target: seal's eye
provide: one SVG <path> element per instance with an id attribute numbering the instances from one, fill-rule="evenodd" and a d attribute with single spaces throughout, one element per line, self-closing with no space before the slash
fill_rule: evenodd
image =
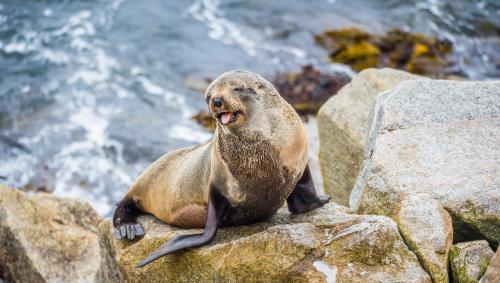
<path id="1" fill-rule="evenodd" d="M 233 90 L 237 92 L 244 93 L 252 94 L 256 94 L 256 92 L 251 88 L 238 87 L 233 89 Z"/>
<path id="2" fill-rule="evenodd" d="M 253 94 L 256 94 L 255 90 L 251 88 L 247 88 L 246 87 L 245 92 Z"/>

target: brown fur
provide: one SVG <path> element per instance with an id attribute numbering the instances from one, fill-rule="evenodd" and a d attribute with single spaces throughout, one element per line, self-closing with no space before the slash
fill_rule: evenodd
<path id="1" fill-rule="evenodd" d="M 220 193 L 228 198 L 234 210 L 232 218 L 228 219 L 226 225 L 236 225 L 255 222 L 260 220 L 275 213 L 283 204 L 290 191 L 282 188 L 292 188 L 298 180 L 294 173 L 294 168 L 284 167 L 280 157 L 279 149 L 270 144 L 261 133 L 246 136 L 245 139 L 239 139 L 233 135 L 227 135 L 219 133 L 216 138 L 218 142 L 216 150 L 217 150 L 232 176 L 237 176 L 238 192 L 237 194 L 230 190 L 235 187 L 219 186 Z"/>
<path id="2" fill-rule="evenodd" d="M 203 227 L 205 223 L 206 219 L 207 210 L 206 206 L 199 205 L 195 204 L 191 204 L 184 207 L 180 209 L 177 213 L 172 216 L 173 221 L 169 224 L 176 226 L 187 228 L 196 228 Z"/>
<path id="3" fill-rule="evenodd" d="M 233 71 L 222 75 L 207 88 L 206 99 L 213 117 L 223 112 L 241 111 L 235 121 L 228 125 L 218 124 L 213 140 L 205 144 L 174 151 L 163 156 L 146 170 L 131 187 L 126 197 L 133 199 L 143 211 L 154 215 L 166 223 L 187 228 L 202 228 L 205 221 L 209 190 L 215 189 L 230 202 L 230 216 L 221 225 L 239 225 L 262 220 L 272 215 L 282 206 L 297 182 L 307 164 L 308 141 L 301 120 L 291 106 L 285 102 L 271 84 L 258 75 L 242 71 Z M 215 97 L 222 97 L 224 102 L 223 107 L 215 108 L 211 102 Z"/>

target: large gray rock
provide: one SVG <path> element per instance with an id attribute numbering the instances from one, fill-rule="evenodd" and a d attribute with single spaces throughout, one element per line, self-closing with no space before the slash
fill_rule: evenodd
<path id="1" fill-rule="evenodd" d="M 488 242 L 484 240 L 480 240 L 476 241 L 466 242 L 454 244 L 450 251 L 450 264 L 454 281 L 460 283 L 473 283 L 478 282 L 485 272 L 494 254 L 494 253 L 489 246 Z"/>
<path id="2" fill-rule="evenodd" d="M 146 234 L 144 238 L 131 242 L 114 239 L 112 225 L 108 220 L 100 225 L 100 240 L 106 263 L 101 268 L 99 279 L 104 282 L 298 282 L 431 282 L 430 278 L 420 265 L 416 257 L 407 247 L 398 232 L 396 224 L 387 217 L 377 216 L 364 216 L 348 214 L 347 209 L 330 203 L 319 209 L 303 215 L 291 215 L 285 210 L 281 210 L 269 221 L 252 225 L 220 229 L 213 243 L 206 246 L 166 256 L 140 269 L 135 269 L 133 266 L 164 242 L 178 234 L 200 233 L 200 230 L 189 230 L 177 229 L 162 223 L 151 216 L 143 216 L 138 220 L 145 226 Z"/>
<path id="3" fill-rule="evenodd" d="M 102 219 L 88 204 L 74 200 L 58 198 L 46 193 L 40 193 L 30 197 L 19 191 L 0 184 L 0 277 L 10 282 L 95 282 L 96 273 L 100 264 L 100 251 L 98 243 L 97 226 Z"/>
<path id="4" fill-rule="evenodd" d="M 479 236 L 484 237 L 497 246 L 500 238 L 500 146 L 500 82 L 465 82 L 424 80 L 404 81 L 392 91 L 382 94 L 377 100 L 362 169 L 350 198 L 350 208 L 359 213 L 387 215 L 396 220 L 404 237 L 436 282 L 447 282 L 446 262 L 450 241 L 449 220 L 451 215 L 456 240 L 473 239 Z M 412 215 L 422 215 L 414 218 L 428 218 L 411 231 L 412 221 L 404 221 Z M 422 229 L 433 233 L 421 233 Z M 408 202 L 408 198 L 417 200 Z"/>
<path id="5" fill-rule="evenodd" d="M 341 89 L 338 94 L 329 99 L 320 109 L 318 115 L 318 125 L 320 137 L 320 146 L 319 157 L 324 183 L 325 192 L 333 197 L 334 201 L 341 204 L 347 205 L 349 196 L 362 163 L 367 131 L 370 123 L 370 116 L 376 96 L 381 92 L 389 90 L 393 88 L 403 81 L 422 78 L 402 71 L 386 68 L 384 69 L 366 69 L 354 77 L 352 81 Z"/>

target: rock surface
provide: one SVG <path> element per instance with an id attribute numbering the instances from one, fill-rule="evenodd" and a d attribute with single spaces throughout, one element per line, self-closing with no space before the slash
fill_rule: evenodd
<path id="1" fill-rule="evenodd" d="M 400 232 L 408 246 L 416 253 L 424 267 L 425 267 L 437 282 L 446 282 L 448 278 L 447 268 L 448 264 L 448 253 L 453 241 L 453 233 L 451 219 L 449 215 L 437 201 L 420 195 L 406 195 L 399 204 L 398 213 L 393 217 L 398 225 Z"/>
<path id="2" fill-rule="evenodd" d="M 494 254 L 494 253 L 489 246 L 487 241 L 483 240 L 459 243 L 453 246 L 450 251 L 450 263 L 454 282 L 463 283 L 469 283 L 478 282 L 486 270 Z"/>
<path id="3" fill-rule="evenodd" d="M 453 222 L 454 238 L 459 241 L 484 237 L 494 245 L 498 245 L 500 238 L 500 187 L 499 171 L 500 150 L 498 146 L 500 139 L 500 82 L 466 82 L 423 80 L 402 82 L 396 89 L 377 98 L 373 120 L 368 137 L 364 163 L 350 198 L 351 209 L 360 213 L 386 215 L 396 220 L 403 236 L 417 254 L 421 262 L 436 282 L 447 282 L 447 270 L 434 267 L 445 266 L 449 245 L 448 225 L 449 213 Z M 412 226 L 412 221 L 403 222 L 400 215 L 409 210 L 408 216 L 417 215 L 419 228 L 405 229 Z M 419 250 L 436 253 L 434 257 L 423 256 Z M 433 199 L 438 202 L 419 200 L 423 198 Z M 431 234 L 420 232 L 424 230 L 433 231 Z M 442 231 L 437 239 L 436 231 Z M 407 202 L 408 198 L 418 200 Z"/>
<path id="4" fill-rule="evenodd" d="M 416 257 L 405 245 L 394 222 L 388 218 L 381 216 L 364 216 L 348 214 L 346 208 L 331 203 L 312 212 L 301 215 L 291 215 L 283 209 L 269 221 L 248 226 L 220 229 L 214 241 L 210 245 L 166 256 L 141 269 L 133 269 L 134 265 L 167 240 L 178 234 L 198 233 L 202 230 L 182 230 L 163 224 L 151 216 L 142 216 L 139 221 L 143 224 L 146 230 L 146 236 L 142 239 L 131 242 L 114 240 L 111 223 L 107 221 L 100 225 L 100 242 L 103 249 L 106 264 L 102 265 L 98 278 L 104 282 L 188 282 L 383 282 L 430 282 L 430 278 L 420 265 Z M 116 273 L 109 273 L 115 269 Z"/>
<path id="5" fill-rule="evenodd" d="M 95 282 L 95 276 L 100 264 L 100 251 L 98 243 L 97 226 L 102 219 L 88 204 L 75 200 L 58 198 L 46 193 L 40 193 L 30 197 L 19 191 L 0 184 L 0 277 L 10 282 Z"/>
<path id="6" fill-rule="evenodd" d="M 392 89 L 404 80 L 423 78 L 402 71 L 386 68 L 384 69 L 368 69 L 361 72 L 347 85 L 341 89 L 337 95 L 329 99 L 320 109 L 318 115 L 318 125 L 321 143 L 319 156 L 326 193 L 332 196 L 335 202 L 346 205 L 348 204 L 349 195 L 353 186 L 362 163 L 367 131 L 370 123 L 370 116 L 377 94 Z"/>
<path id="7" fill-rule="evenodd" d="M 495 254 L 491 260 L 490 264 L 487 269 L 484 275 L 479 282 L 484 283 L 495 283 L 500 282 L 500 249 L 497 249 L 496 253 Z"/>

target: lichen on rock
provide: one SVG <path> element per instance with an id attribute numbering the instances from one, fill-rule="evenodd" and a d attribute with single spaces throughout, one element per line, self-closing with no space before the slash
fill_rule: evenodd
<path id="1" fill-rule="evenodd" d="M 354 215 L 347 213 L 347 208 L 330 203 L 321 208 L 305 214 L 292 215 L 283 208 L 269 221 L 246 226 L 234 227 L 220 229 L 214 241 L 209 245 L 168 255 L 141 269 L 132 268 L 135 264 L 165 241 L 179 234 L 197 233 L 201 231 L 177 229 L 162 223 L 151 216 L 143 216 L 138 220 L 145 226 L 146 234 L 144 238 L 131 242 L 114 240 L 111 223 L 107 221 L 100 225 L 100 240 L 104 251 L 109 251 L 104 255 L 106 264 L 101 267 L 100 278 L 104 283 L 122 280 L 126 282 L 250 282 L 328 282 L 335 280 L 340 282 L 430 282 L 430 278 L 420 265 L 416 257 L 405 245 L 394 222 L 387 217 Z M 107 277 L 107 270 L 118 270 L 119 274 L 112 278 Z"/>
<path id="2" fill-rule="evenodd" d="M 450 265 L 454 282 L 463 283 L 473 283 L 478 282 L 485 272 L 494 254 L 489 245 L 485 240 L 478 240 L 480 241 L 464 242 L 453 245 L 450 251 Z"/>

